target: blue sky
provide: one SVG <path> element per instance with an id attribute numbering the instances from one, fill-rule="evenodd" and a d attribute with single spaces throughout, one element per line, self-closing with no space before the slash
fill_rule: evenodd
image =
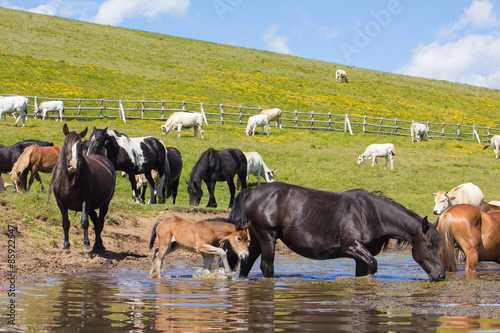
<path id="1" fill-rule="evenodd" d="M 0 0 L 0 7 L 17 9 L 97 23 L 164 34 L 292 55 L 349 66 L 469 84 L 496 89 L 500 89 L 500 31 L 499 0 L 442 0 L 438 1 L 422 0 L 354 0 L 348 1 L 326 0 L 112 0 Z"/>

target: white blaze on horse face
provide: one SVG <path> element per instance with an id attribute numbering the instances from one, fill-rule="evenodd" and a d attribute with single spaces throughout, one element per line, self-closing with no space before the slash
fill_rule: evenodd
<path id="1" fill-rule="evenodd" d="M 68 168 L 70 172 L 74 172 L 77 170 L 78 162 L 78 154 L 77 147 L 78 143 L 74 143 L 72 147 L 71 148 L 71 158 L 69 162 L 69 168 Z"/>

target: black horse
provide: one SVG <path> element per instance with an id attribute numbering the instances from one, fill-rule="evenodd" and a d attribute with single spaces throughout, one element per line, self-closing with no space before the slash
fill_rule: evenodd
<path id="1" fill-rule="evenodd" d="M 0 177 L 2 173 L 7 173 L 11 171 L 13 166 L 17 160 L 24 150 L 26 148 L 34 144 L 41 146 L 53 146 L 53 143 L 44 141 L 34 140 L 26 140 L 14 144 L 10 146 L 6 146 L 0 145 Z M 37 174 L 37 179 L 40 183 L 41 181 L 40 177 Z"/>
<path id="2" fill-rule="evenodd" d="M 79 134 L 69 131 L 66 123 L 62 129 L 65 137 L 57 164 L 54 168 L 50 183 L 49 196 L 52 190 L 57 203 L 62 215 L 62 223 L 64 231 L 64 242 L 63 249 L 69 250 L 70 246 L 69 239 L 69 232 L 70 222 L 68 216 L 68 210 L 81 211 L 81 224 L 84 231 L 84 251 L 90 251 L 90 244 L 88 236 L 89 216 L 94 224 L 95 232 L 95 240 L 93 251 L 102 253 L 105 249 L 102 243 L 101 234 L 104 224 L 104 219 L 107 213 L 109 205 L 114 193 L 116 179 L 114 166 L 106 157 L 99 155 L 83 156 L 81 139 L 87 134 L 87 128 Z M 99 215 L 94 211 L 99 209 Z"/>
<path id="3" fill-rule="evenodd" d="M 190 205 L 198 206 L 202 197 L 203 193 L 201 186 L 202 179 L 206 184 L 210 195 L 207 207 L 217 207 L 216 200 L 214 194 L 215 186 L 217 181 L 226 181 L 229 187 L 231 197 L 229 207 L 232 207 L 236 190 L 233 177 L 237 174 L 243 189 L 247 187 L 246 179 L 247 167 L 247 161 L 245 155 L 240 150 L 231 148 L 219 151 L 211 148 L 203 153 L 191 171 L 190 178 L 187 189 L 190 199 Z"/>
<path id="4" fill-rule="evenodd" d="M 261 270 L 265 277 L 274 277 L 274 257 L 276 239 L 280 239 L 292 250 L 298 254 L 308 258 L 321 260 L 343 257 L 353 258 L 356 263 L 356 276 L 374 275 L 377 270 L 377 262 L 374 256 L 387 246 L 389 240 L 394 239 L 412 244 L 412 257 L 424 270 L 432 281 L 440 281 L 445 279 L 444 267 L 439 255 L 440 236 L 435 227 L 427 221 L 427 217 L 423 218 L 399 204 L 379 194 L 372 193 L 359 189 L 336 193 L 316 190 L 279 182 L 275 182 L 243 190 L 239 193 L 229 217 L 231 224 L 241 219 L 243 223 L 251 221 L 250 229 L 251 241 L 248 260 L 241 265 L 240 276 L 247 276 L 257 258 L 262 254 L 261 263 Z"/>
<path id="5" fill-rule="evenodd" d="M 94 127 L 93 131 L 90 137 L 90 142 L 87 155 L 96 154 L 104 147 L 106 151 L 106 155 L 112 162 L 116 170 L 123 171 L 129 175 L 129 180 L 131 185 L 134 201 L 141 202 L 139 189 L 137 189 L 135 175 L 144 173 L 149 184 L 151 194 L 149 203 L 156 203 L 156 193 L 160 198 L 160 202 L 164 201 L 163 194 L 163 186 L 166 185 L 166 198 L 170 197 L 172 192 L 172 180 L 169 162 L 167 155 L 167 149 L 160 140 L 150 136 L 146 137 L 131 138 L 124 134 L 112 130 L 104 129 L 98 129 Z M 153 180 L 151 174 L 152 168 L 158 172 L 158 185 Z"/>

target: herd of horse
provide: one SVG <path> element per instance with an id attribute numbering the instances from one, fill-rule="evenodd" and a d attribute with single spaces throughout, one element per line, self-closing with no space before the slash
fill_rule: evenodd
<path id="1" fill-rule="evenodd" d="M 295 253 L 308 258 L 321 260 L 345 257 L 355 259 L 355 276 L 375 275 L 378 267 L 375 256 L 388 246 L 390 240 L 395 239 L 398 244 L 410 244 L 413 258 L 428 275 L 430 281 L 444 281 L 446 271 L 456 271 L 455 246 L 464 251 L 466 258 L 466 272 L 475 272 L 478 261 L 492 261 L 500 263 L 500 207 L 491 205 L 451 204 L 434 223 L 381 194 L 358 189 L 344 192 L 328 192 L 280 182 L 270 182 L 249 188 L 247 184 L 247 157 L 238 149 L 217 150 L 210 148 L 203 153 L 192 169 L 187 186 L 190 204 L 198 206 L 203 195 L 202 181 L 210 192 L 207 207 L 217 207 L 214 192 L 216 182 L 226 181 L 230 191 L 230 215 L 225 222 L 203 221 L 191 222 L 177 218 L 172 218 L 156 223 L 152 232 L 150 248 L 157 239 L 160 247 L 155 250 L 150 272 L 151 277 L 159 276 L 163 259 L 169 253 L 180 247 L 202 254 L 205 268 L 210 269 L 214 254 L 220 256 L 226 270 L 233 270 L 240 260 L 240 276 L 247 277 L 256 260 L 261 257 L 260 269 L 265 277 L 274 277 L 275 242 L 279 239 Z M 69 250 L 69 210 L 81 212 L 81 225 L 84 231 L 84 251 L 91 251 L 88 235 L 89 216 L 95 226 L 95 241 L 92 251 L 98 253 L 105 251 L 101 236 L 106 215 L 115 190 L 116 171 L 123 171 L 129 176 L 134 201 L 141 202 L 140 190 L 137 186 L 136 175 L 143 174 L 150 188 L 150 203 L 163 202 L 172 195 L 175 203 L 182 167 L 182 155 L 177 149 L 165 146 L 161 141 L 153 137 L 131 138 L 108 128 L 98 129 L 94 127 L 88 141 L 84 141 L 88 128 L 79 133 L 69 130 L 65 123 L 63 130 L 65 137 L 61 147 L 42 141 L 24 141 L 8 147 L 0 145 L 0 174 L 10 172 L 16 191 L 27 190 L 36 177 L 40 182 L 37 172 L 52 172 L 49 188 L 49 196 L 53 194 L 61 213 L 64 236 L 63 250 Z M 234 176 L 238 176 L 242 189 L 237 197 Z M 27 172 L 31 170 L 31 179 L 27 181 Z M 25 153 L 25 160 L 21 166 L 21 156 Z M 151 173 L 156 172 L 156 181 Z"/>

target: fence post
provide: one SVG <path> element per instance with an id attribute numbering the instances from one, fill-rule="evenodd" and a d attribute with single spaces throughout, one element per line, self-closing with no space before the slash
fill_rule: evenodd
<path id="1" fill-rule="evenodd" d="M 38 112 L 38 107 L 37 96 L 34 96 L 34 117 L 36 120 L 37 110 Z"/>
<path id="2" fill-rule="evenodd" d="M 379 133 L 382 133 L 383 117 L 382 118 L 381 116 L 380 121 Z"/>
<path id="3" fill-rule="evenodd" d="M 103 99 L 101 99 L 100 102 L 100 118 L 103 118 Z"/>
<path id="4" fill-rule="evenodd" d="M 353 135 L 353 134 L 350 122 L 348 116 L 348 114 L 346 114 L 345 117 L 344 132 L 346 132 L 346 127 L 348 127 L 350 134 Z"/>
<path id="5" fill-rule="evenodd" d="M 445 135 L 445 125 L 443 121 L 442 126 L 442 137 L 446 136 Z"/>
<path id="6" fill-rule="evenodd" d="M 298 117 L 297 110 L 295 110 L 295 127 L 299 126 L 298 125 Z"/>
<path id="7" fill-rule="evenodd" d="M 164 119 L 164 101 L 162 101 L 161 106 L 161 118 Z"/>
<path id="8" fill-rule="evenodd" d="M 242 121 L 242 107 L 240 104 L 239 109 L 239 122 L 241 125 Z"/>
<path id="9" fill-rule="evenodd" d="M 457 139 L 460 140 L 460 124 L 457 124 Z"/>
<path id="10" fill-rule="evenodd" d="M 328 128 L 330 131 L 331 127 L 331 112 L 328 112 Z"/>
<path id="11" fill-rule="evenodd" d="M 366 115 L 364 116 L 363 125 L 363 133 L 365 133 L 366 129 Z"/>
<path id="12" fill-rule="evenodd" d="M 182 102 L 182 110 L 185 110 L 185 103 L 187 102 L 183 101 Z"/>
<path id="13" fill-rule="evenodd" d="M 311 128 L 314 128 L 314 110 L 312 110 L 311 113 Z"/>
<path id="14" fill-rule="evenodd" d="M 78 120 L 80 120 L 81 112 L 81 99 L 78 99 Z"/>
<path id="15" fill-rule="evenodd" d="M 474 141 L 474 135 L 475 135 L 477 139 L 479 144 L 481 144 L 481 141 L 479 136 L 475 128 L 475 125 L 473 125 L 473 129 L 472 138 Z"/>
<path id="16" fill-rule="evenodd" d="M 141 113 L 141 119 L 144 119 L 145 109 L 145 103 L 143 99 L 141 103 L 142 108 Z"/>
<path id="17" fill-rule="evenodd" d="M 224 107 L 222 103 L 220 103 L 221 120 L 221 124 L 225 123 L 224 122 Z"/>
<path id="18" fill-rule="evenodd" d="M 122 105 L 122 101 L 120 98 L 119 103 L 119 117 L 124 121 L 122 122 L 126 123 L 126 118 L 124 110 Z"/>
<path id="19" fill-rule="evenodd" d="M 395 119 L 395 134 L 399 133 L 398 132 L 398 121 L 396 117 Z"/>

